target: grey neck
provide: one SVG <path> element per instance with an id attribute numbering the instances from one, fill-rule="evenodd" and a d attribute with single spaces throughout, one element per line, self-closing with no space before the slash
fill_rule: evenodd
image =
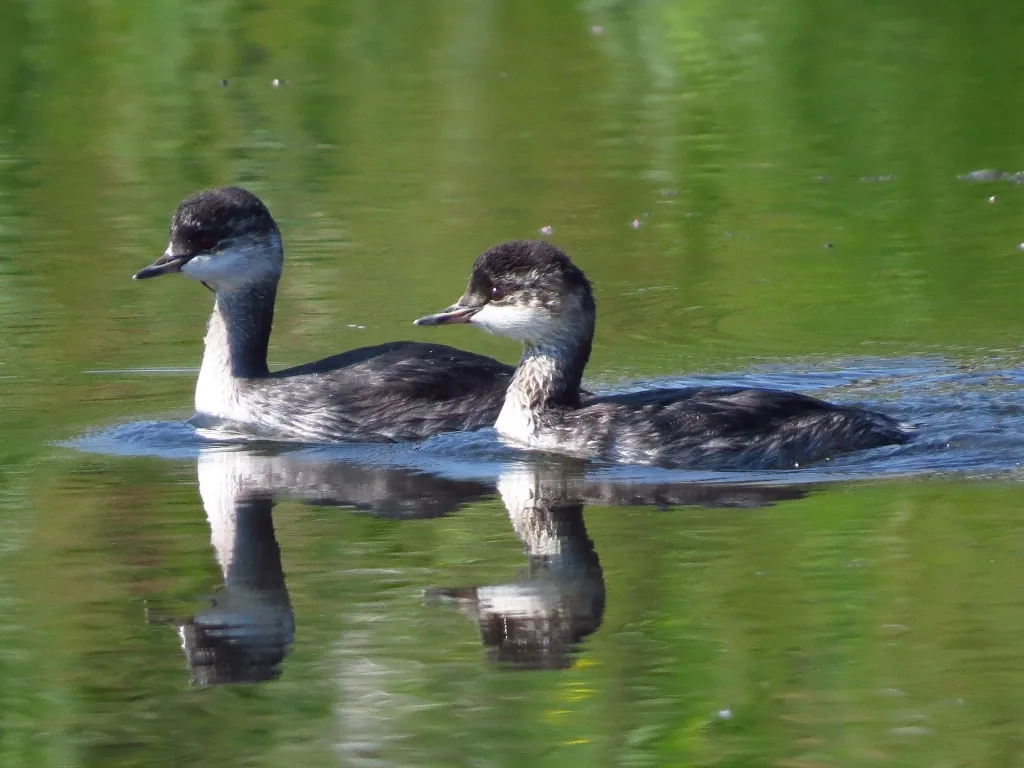
<path id="1" fill-rule="evenodd" d="M 204 373 L 235 378 L 257 378 L 268 376 L 267 354 L 272 325 L 277 286 L 277 278 L 233 290 L 218 292 L 205 339 L 205 349 L 202 368 Z"/>
<path id="2" fill-rule="evenodd" d="M 580 391 L 583 372 L 589 359 L 591 346 L 589 335 L 586 339 L 572 338 L 562 338 L 526 346 L 508 391 L 506 398 L 515 398 L 520 406 L 532 411 L 539 411 L 551 408 L 578 408 L 580 404 Z"/>

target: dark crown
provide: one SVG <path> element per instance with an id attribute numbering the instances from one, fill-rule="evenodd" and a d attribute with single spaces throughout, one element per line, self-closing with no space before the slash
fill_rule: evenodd
<path id="1" fill-rule="evenodd" d="M 591 285 L 583 271 L 576 266 L 563 251 L 547 241 L 537 240 L 520 240 L 506 242 L 493 247 L 479 256 L 474 265 L 470 287 L 480 289 L 485 293 L 493 286 L 520 287 L 529 281 L 549 282 L 553 280 L 560 282 L 569 288 L 583 288 L 586 295 L 591 293 Z"/>
<path id="2" fill-rule="evenodd" d="M 223 241 L 246 234 L 277 232 L 277 226 L 267 207 L 257 196 L 242 188 L 230 187 L 201 191 L 185 199 L 178 207 L 173 216 L 171 226 L 171 242 L 174 253 L 193 255 L 210 251 Z"/>

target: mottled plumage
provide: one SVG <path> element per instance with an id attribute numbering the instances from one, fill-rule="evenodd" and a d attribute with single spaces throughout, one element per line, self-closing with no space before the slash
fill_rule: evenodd
<path id="1" fill-rule="evenodd" d="M 544 241 L 514 241 L 494 247 L 477 258 L 468 289 L 456 304 L 436 315 L 419 319 L 418 324 L 470 323 L 523 342 L 525 349 L 495 425 L 502 437 L 529 448 L 586 458 L 668 467 L 726 469 L 791 468 L 856 450 L 906 442 L 910 436 L 889 416 L 850 406 L 837 405 L 797 393 L 758 388 L 706 387 L 660 390 L 580 400 L 580 381 L 590 354 L 596 311 L 589 281 L 561 250 Z"/>

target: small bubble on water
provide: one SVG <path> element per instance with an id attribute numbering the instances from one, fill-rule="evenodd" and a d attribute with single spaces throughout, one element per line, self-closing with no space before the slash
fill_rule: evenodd
<path id="1" fill-rule="evenodd" d="M 1022 251 L 1024 251 L 1024 242 L 1020 242 L 1022 243 L 1018 244 L 1018 249 Z"/>
<path id="2" fill-rule="evenodd" d="M 552 226 L 548 225 L 540 227 L 540 233 L 544 235 L 548 236 L 552 234 L 553 230 Z"/>
<path id="3" fill-rule="evenodd" d="M 274 88 L 279 87 L 285 83 L 284 79 L 274 78 L 271 83 Z"/>
<path id="4" fill-rule="evenodd" d="M 997 196 L 993 195 L 988 198 L 988 203 L 993 205 L 996 201 L 996 197 Z"/>
<path id="5" fill-rule="evenodd" d="M 733 714 L 730 708 L 722 708 L 716 713 L 718 718 L 722 720 L 730 720 Z"/>
<path id="6" fill-rule="evenodd" d="M 631 227 L 634 229 L 639 229 L 641 225 L 641 221 L 637 218 L 634 218 L 631 223 Z"/>

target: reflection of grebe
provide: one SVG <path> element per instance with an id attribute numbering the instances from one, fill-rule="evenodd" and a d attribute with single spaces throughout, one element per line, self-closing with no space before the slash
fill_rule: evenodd
<path id="1" fill-rule="evenodd" d="M 605 588 L 600 561 L 584 526 L 582 501 L 567 496 L 559 474 L 546 475 L 529 467 L 502 475 L 498 487 L 515 532 L 527 551 L 530 564 L 517 582 L 502 585 L 430 590 L 430 596 L 457 600 L 463 611 L 477 622 L 484 643 L 493 659 L 527 669 L 563 668 L 570 665 L 575 645 L 601 625 L 605 604 Z"/>
<path id="2" fill-rule="evenodd" d="M 232 682 L 260 682 L 278 677 L 280 664 L 290 649 L 294 636 L 294 617 L 285 583 L 280 553 L 272 522 L 273 496 L 258 490 L 249 490 L 240 481 L 238 457 L 245 454 L 210 452 L 200 456 L 198 468 L 199 489 L 211 529 L 211 538 L 225 583 L 209 600 L 206 608 L 179 626 L 182 645 L 196 685 L 204 686 Z"/>
<path id="3" fill-rule="evenodd" d="M 233 186 L 194 194 L 180 204 L 172 219 L 170 244 L 162 257 L 135 275 L 138 280 L 178 271 L 215 291 L 216 299 L 205 341 L 205 351 L 196 389 L 194 423 L 202 429 L 230 435 L 310 442 L 355 440 L 380 442 L 418 440 L 442 432 L 491 426 L 498 414 L 513 368 L 486 357 L 437 344 L 398 342 L 353 350 L 309 364 L 270 373 L 266 361 L 278 282 L 283 269 L 283 249 L 279 229 L 265 205 L 253 194 Z"/>
<path id="4" fill-rule="evenodd" d="M 276 678 L 293 641 L 295 626 L 272 519 L 275 500 L 283 496 L 322 506 L 354 507 L 383 517 L 424 518 L 448 514 L 468 502 L 494 493 L 491 483 L 447 479 L 397 468 L 360 466 L 320 461 L 299 455 L 267 456 L 240 450 L 211 450 L 201 453 L 198 463 L 198 486 L 211 530 L 211 539 L 225 582 L 194 617 L 176 622 L 194 684 L 204 686 L 234 682 L 257 682 Z"/>
<path id="5" fill-rule="evenodd" d="M 793 392 L 733 387 L 704 387 L 658 390 L 580 401 L 580 382 L 591 351 L 596 313 L 590 282 L 562 251 L 543 241 L 519 241 L 500 244 L 477 258 L 467 290 L 457 303 L 442 312 L 415 321 L 422 325 L 468 323 L 524 343 L 524 351 L 495 427 L 502 436 L 525 447 L 578 457 L 669 467 L 730 469 L 741 468 L 789 468 L 855 450 L 906 442 L 909 437 L 892 418 L 860 408 L 836 405 Z"/>
<path id="6" fill-rule="evenodd" d="M 520 579 L 505 585 L 428 589 L 428 598 L 457 601 L 461 611 L 474 620 L 491 657 L 524 669 L 555 669 L 570 666 L 577 644 L 600 627 L 605 605 L 605 588 L 601 564 L 583 521 L 584 504 L 615 506 L 671 506 L 688 505 L 746 509 L 765 506 L 804 496 L 807 488 L 792 486 L 625 482 L 619 484 L 604 478 L 587 478 L 584 463 L 576 460 L 557 459 L 553 462 L 521 464 L 501 476 L 497 485 L 516 534 L 526 549 L 530 562 Z"/>

